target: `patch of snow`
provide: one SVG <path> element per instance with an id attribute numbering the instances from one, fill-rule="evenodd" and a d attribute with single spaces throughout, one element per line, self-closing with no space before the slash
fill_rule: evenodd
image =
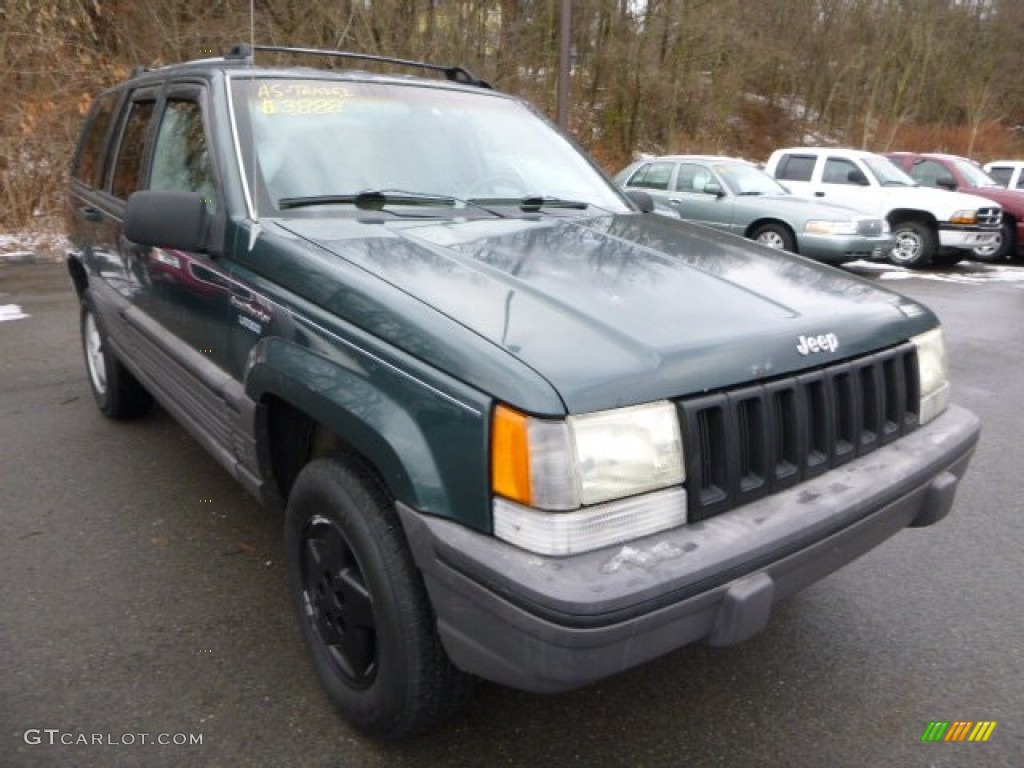
<path id="1" fill-rule="evenodd" d="M 0 305 L 0 322 L 29 318 L 28 314 L 23 312 L 21 306 L 14 304 L 10 304 L 6 305 Z"/>
<path id="2" fill-rule="evenodd" d="M 915 279 L 974 285 L 980 285 L 992 283 L 1024 283 L 1024 267 L 1013 265 L 992 265 L 969 262 L 939 270 L 912 270 L 881 262 L 856 261 L 845 266 L 855 273 L 868 274 L 879 280 L 897 281 Z"/>
<path id="3" fill-rule="evenodd" d="M 62 234 L 40 231 L 37 232 L 0 233 L 0 261 L 27 261 L 51 259 L 57 260 L 61 259 L 68 245 L 67 239 Z"/>

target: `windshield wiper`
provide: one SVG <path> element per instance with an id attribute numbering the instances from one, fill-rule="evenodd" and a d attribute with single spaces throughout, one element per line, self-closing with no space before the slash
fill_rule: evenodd
<path id="1" fill-rule="evenodd" d="M 286 197 L 278 200 L 278 207 L 282 210 L 333 204 L 353 204 L 358 208 L 366 210 L 380 210 L 389 205 L 432 207 L 455 207 L 457 200 L 451 196 L 395 190 L 369 190 L 354 194 L 321 195 L 298 197 Z"/>
<path id="2" fill-rule="evenodd" d="M 585 210 L 594 204 L 583 201 L 565 199 L 551 196 L 537 195 L 529 195 L 521 198 L 473 198 L 467 201 L 471 204 L 482 206 L 514 206 L 518 207 L 523 211 L 531 212 L 538 211 L 543 208 L 555 208 Z"/>
<path id="3" fill-rule="evenodd" d="M 533 195 L 522 198 L 519 202 L 521 209 L 525 211 L 538 210 L 542 208 L 557 208 L 583 210 L 589 208 L 589 203 L 583 201 L 569 200 L 556 197 L 537 195 Z"/>
<path id="4" fill-rule="evenodd" d="M 738 196 L 760 196 L 765 194 L 765 192 L 759 191 L 744 191 L 738 193 Z"/>

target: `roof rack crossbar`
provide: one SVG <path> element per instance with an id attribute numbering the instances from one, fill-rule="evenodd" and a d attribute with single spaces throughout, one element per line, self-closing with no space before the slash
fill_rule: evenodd
<path id="1" fill-rule="evenodd" d="M 446 79 L 458 83 L 486 88 L 491 88 L 490 84 L 478 78 L 461 66 L 449 66 L 384 56 L 343 51 L 268 45 L 254 45 L 242 44 L 234 47 L 231 52 L 232 57 L 241 57 L 249 55 L 254 51 L 285 53 L 330 57 L 390 64 L 439 72 L 443 73 Z"/>

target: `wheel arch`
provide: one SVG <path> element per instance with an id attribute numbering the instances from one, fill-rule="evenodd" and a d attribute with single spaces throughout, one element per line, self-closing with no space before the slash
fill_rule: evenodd
<path id="1" fill-rule="evenodd" d="M 457 459 L 458 449 L 447 452 L 424 428 L 440 405 L 424 402 L 429 392 L 420 392 L 417 397 L 405 397 L 387 382 L 367 378 L 365 367 L 339 365 L 294 344 L 275 340 L 270 344 L 277 349 L 262 348 L 258 361 L 248 369 L 245 384 L 247 395 L 260 405 L 257 431 L 257 448 L 264 484 L 269 487 L 268 499 L 284 502 L 302 467 L 314 458 L 334 454 L 351 455 L 372 471 L 393 498 L 421 511 L 457 519 L 484 529 L 490 526 L 486 500 L 486 465 L 479 467 L 480 487 L 458 479 L 459 471 L 472 471 Z M 470 443 L 479 453 L 480 440 Z M 287 366 L 274 365 L 286 358 Z"/>
<path id="2" fill-rule="evenodd" d="M 794 253 L 799 253 L 799 241 L 794 227 L 788 222 L 784 220 L 768 216 L 764 216 L 750 223 L 744 232 L 744 236 L 749 239 L 753 239 L 754 234 L 760 229 L 766 226 L 772 225 L 781 227 L 787 231 L 792 241 Z"/>
<path id="3" fill-rule="evenodd" d="M 1014 245 L 1018 248 L 1024 245 L 1024 216 L 1019 216 L 1012 212 L 1007 212 L 1004 207 L 1003 220 L 1009 222 L 1010 226 L 1009 228 L 1014 237 L 1015 241 Z"/>
<path id="4" fill-rule="evenodd" d="M 66 265 L 78 298 L 82 300 L 89 284 L 87 273 L 85 268 L 78 256 L 69 253 L 66 261 Z"/>
<path id="5" fill-rule="evenodd" d="M 938 222 L 934 215 L 930 212 L 918 209 L 910 209 L 899 208 L 889 211 L 886 217 L 891 229 L 893 229 L 900 224 L 909 221 L 914 221 L 922 223 L 930 227 L 937 233 L 938 231 Z"/>
<path id="6" fill-rule="evenodd" d="M 788 222 L 784 220 L 768 216 L 764 216 L 751 222 L 744 231 L 744 235 L 748 238 L 759 229 L 767 225 L 776 225 L 785 228 L 796 240 L 796 233 L 792 225 Z"/>

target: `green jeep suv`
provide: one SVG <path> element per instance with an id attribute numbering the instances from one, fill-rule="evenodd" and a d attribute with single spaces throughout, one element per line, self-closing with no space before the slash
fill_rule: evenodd
<path id="1" fill-rule="evenodd" d="M 738 237 L 651 214 L 649 197 L 621 192 L 567 138 L 526 103 L 493 90 L 461 68 L 391 61 L 419 75 L 376 74 L 357 69 L 262 65 L 280 53 L 240 46 L 224 57 L 139 71 L 95 98 L 74 157 L 67 197 L 68 269 L 80 302 L 87 376 L 100 411 L 114 419 L 138 416 L 156 399 L 255 497 L 283 511 L 285 545 L 299 622 L 328 696 L 352 723 L 382 738 L 402 738 L 436 725 L 464 702 L 475 677 L 534 692 L 561 692 L 625 670 L 689 643 L 736 644 L 762 630 L 779 600 L 853 559 L 905 527 L 930 525 L 947 514 L 980 432 L 975 416 L 951 404 L 942 335 L 936 316 L 918 303 L 821 264 L 751 245 Z M 331 53 L 332 66 L 354 57 Z"/>

